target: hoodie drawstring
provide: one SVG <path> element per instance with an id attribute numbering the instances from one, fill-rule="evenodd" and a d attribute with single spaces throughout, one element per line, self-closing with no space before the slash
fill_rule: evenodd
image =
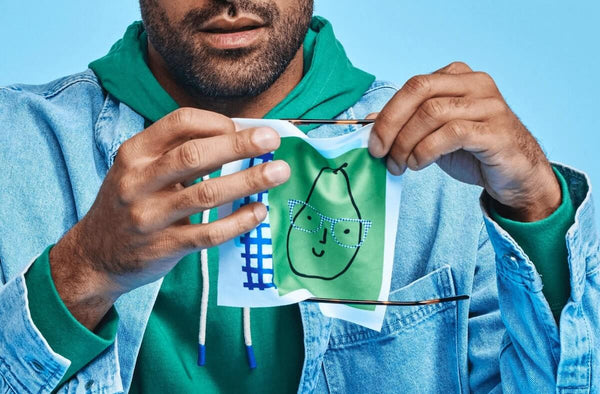
<path id="1" fill-rule="evenodd" d="M 246 347 L 246 351 L 249 367 L 252 369 L 256 368 L 256 360 L 255 358 L 252 343 L 251 332 L 250 307 L 243 307 L 243 328 L 244 340 Z"/>
<path id="2" fill-rule="evenodd" d="M 200 251 L 201 263 L 202 287 L 198 343 L 198 366 L 204 366 L 206 362 L 206 349 L 205 345 L 206 339 L 206 326 L 208 309 L 209 289 L 208 249 L 203 249 Z M 252 344 L 250 313 L 250 308 L 246 307 L 242 309 L 243 315 L 243 332 L 248 364 L 252 370 L 257 366 Z M 201 223 L 205 224 L 209 223 L 210 214 L 210 210 L 206 210 L 202 212 L 202 219 Z M 204 181 L 210 179 L 208 174 L 201 179 Z"/>
<path id="3" fill-rule="evenodd" d="M 208 308 L 209 288 L 208 250 L 207 248 L 200 250 L 201 260 L 202 290 L 201 297 L 200 319 L 199 326 L 198 351 L 198 366 L 204 366 L 206 361 L 205 356 L 206 349 L 205 348 L 207 315 Z M 202 217 L 201 224 L 208 224 L 210 216 L 210 211 L 208 209 L 202 212 Z M 208 180 L 210 176 L 206 175 L 202 178 L 202 182 Z"/>

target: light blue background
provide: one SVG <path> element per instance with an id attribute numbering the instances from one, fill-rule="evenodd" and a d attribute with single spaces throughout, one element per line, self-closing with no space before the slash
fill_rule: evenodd
<path id="1" fill-rule="evenodd" d="M 551 159 L 569 164 L 585 171 L 591 176 L 593 185 L 600 188 L 600 116 L 598 93 L 600 86 L 600 2 L 591 0 L 574 2 L 505 0 L 500 1 L 478 0 L 467 1 L 333 0 L 316 0 L 316 12 L 332 21 L 337 35 L 355 64 L 380 78 L 402 83 L 412 75 L 430 72 L 455 60 L 465 61 L 475 69 L 485 71 L 492 75 L 510 106 L 539 140 Z M 78 1 L 72 0 L 38 1 L 0 0 L 0 86 L 16 82 L 40 83 L 84 69 L 89 61 L 103 55 L 122 34 L 128 24 L 139 17 L 138 2 L 133 0 Z"/>

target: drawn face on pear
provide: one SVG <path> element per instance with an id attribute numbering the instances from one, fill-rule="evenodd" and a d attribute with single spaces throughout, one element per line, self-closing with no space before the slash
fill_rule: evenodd
<path id="1" fill-rule="evenodd" d="M 290 267 L 295 274 L 302 277 L 326 280 L 332 280 L 344 274 L 350 267 L 354 261 L 364 240 L 370 223 L 362 218 L 353 196 L 348 175 L 344 169 L 348 163 L 344 163 L 340 168 L 325 167 L 321 169 L 312 186 L 305 200 L 296 200 L 292 199 L 288 201 L 290 224 L 287 237 L 287 256 Z M 330 212 L 344 212 L 343 217 L 332 216 Z"/>

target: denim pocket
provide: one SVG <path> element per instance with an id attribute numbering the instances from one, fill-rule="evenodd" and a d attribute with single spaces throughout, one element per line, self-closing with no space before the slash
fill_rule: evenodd
<path id="1" fill-rule="evenodd" d="M 388 307 L 381 332 L 377 332 L 354 324 L 338 320 L 333 323 L 329 346 L 324 358 L 324 371 L 329 389 L 333 392 L 353 392 L 358 391 L 397 392 L 401 391 L 434 393 L 439 392 L 450 393 L 460 391 L 457 352 L 457 307 L 455 302 L 407 307 Z M 456 296 L 450 266 L 444 266 L 389 294 L 391 300 L 408 301 Z"/>

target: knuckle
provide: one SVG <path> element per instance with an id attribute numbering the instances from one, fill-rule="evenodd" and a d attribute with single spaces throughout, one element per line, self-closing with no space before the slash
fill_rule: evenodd
<path id="1" fill-rule="evenodd" d="M 190 127 L 193 123 L 195 112 L 194 108 L 184 107 L 176 110 L 170 113 L 167 118 L 168 122 L 168 126 L 172 128 L 183 128 Z"/>
<path id="2" fill-rule="evenodd" d="M 472 69 L 465 62 L 459 61 L 454 61 L 448 66 L 449 71 L 459 73 L 463 73 L 472 71 Z"/>
<path id="3" fill-rule="evenodd" d="M 132 143 L 131 139 L 130 139 L 123 142 L 118 149 L 117 153 L 117 157 L 123 158 L 127 156 L 130 152 Z"/>
<path id="4" fill-rule="evenodd" d="M 451 121 L 447 124 L 448 130 L 452 135 L 452 137 L 459 139 L 463 138 L 465 134 L 465 130 L 463 122 L 456 120 L 452 120 L 454 121 Z"/>
<path id="5" fill-rule="evenodd" d="M 122 204 L 129 204 L 134 201 L 133 182 L 132 178 L 126 175 L 121 177 L 120 177 L 116 183 L 115 187 L 115 191 L 117 196 L 119 200 Z"/>
<path id="6" fill-rule="evenodd" d="M 405 83 L 405 87 L 408 92 L 417 95 L 424 95 L 430 92 L 431 88 L 431 84 L 430 77 L 426 75 L 418 75 L 412 77 Z"/>
<path id="7" fill-rule="evenodd" d="M 247 153 L 249 149 L 248 149 L 251 144 L 251 139 L 249 133 L 236 133 L 231 136 L 232 142 L 231 140 L 232 150 L 236 156 L 243 156 Z"/>
<path id="8" fill-rule="evenodd" d="M 184 211 L 189 210 L 192 206 L 196 205 L 195 198 L 185 189 L 179 192 L 172 205 L 172 209 L 176 211 Z"/>
<path id="9" fill-rule="evenodd" d="M 220 189 L 215 182 L 204 181 L 198 184 L 196 194 L 197 203 L 204 207 L 214 207 L 221 198 L 221 193 Z"/>
<path id="10" fill-rule="evenodd" d="M 270 183 L 268 173 L 268 169 L 267 165 L 262 165 L 256 168 L 257 173 L 247 173 L 245 181 L 247 186 L 252 190 L 261 191 L 258 189 L 262 189 L 266 188 L 266 184 Z"/>
<path id="11" fill-rule="evenodd" d="M 118 150 L 114 160 L 114 164 L 118 167 L 125 168 L 130 168 L 132 165 L 133 147 L 133 143 L 130 139 L 122 143 Z"/>
<path id="12" fill-rule="evenodd" d="M 491 87 L 496 87 L 494 79 L 488 74 L 489 73 L 479 71 L 475 73 L 483 85 Z"/>
<path id="13" fill-rule="evenodd" d="M 478 134 L 480 134 L 489 133 L 490 129 L 489 130 L 489 125 L 485 122 L 477 122 L 473 123 L 473 131 Z"/>
<path id="14" fill-rule="evenodd" d="M 203 243 L 209 246 L 216 246 L 222 243 L 227 239 L 222 228 L 218 226 L 207 226 L 205 233 L 204 231 Z"/>
<path id="15" fill-rule="evenodd" d="M 503 99 L 499 97 L 496 97 L 491 99 L 491 104 L 493 108 L 493 112 L 495 113 L 504 115 L 511 114 L 512 112 L 506 103 Z"/>
<path id="16" fill-rule="evenodd" d="M 394 126 L 395 119 L 391 111 L 383 111 L 378 114 L 376 122 L 378 127 L 374 127 L 374 131 L 378 136 L 383 137 L 384 132 L 382 131 Z"/>
<path id="17" fill-rule="evenodd" d="M 431 119 L 435 119 L 440 117 L 445 114 L 446 108 L 442 101 L 438 99 L 430 99 L 426 101 L 421 105 L 421 119 L 426 121 Z"/>
<path id="18" fill-rule="evenodd" d="M 236 234 L 239 233 L 245 233 L 252 230 L 254 228 L 260 223 L 256 216 L 255 210 L 248 206 L 243 210 L 244 211 L 240 210 L 236 213 L 240 214 L 235 217 L 235 222 L 234 226 Z"/>
<path id="19" fill-rule="evenodd" d="M 113 164 L 113 168 L 117 168 L 126 169 L 130 168 L 130 162 L 127 154 L 123 147 L 121 146 L 118 150 L 114 158 Z"/>
<path id="20" fill-rule="evenodd" d="M 470 100 L 463 97 L 452 97 L 449 99 L 449 103 L 450 107 L 458 109 L 459 108 L 468 108 L 472 103 Z"/>
<path id="21" fill-rule="evenodd" d="M 201 167 L 203 163 L 203 152 L 201 152 L 200 144 L 199 144 L 194 141 L 189 141 L 180 146 L 179 153 L 179 160 L 184 168 L 192 168 Z"/>
<path id="22" fill-rule="evenodd" d="M 132 206 L 129 212 L 129 218 L 130 226 L 135 232 L 140 233 L 146 233 L 148 230 L 148 226 L 150 222 L 148 216 L 147 210 L 145 206 L 138 204 L 139 205 Z"/>
<path id="23" fill-rule="evenodd" d="M 236 129 L 235 123 L 232 119 L 220 114 L 216 113 L 211 113 L 216 116 L 214 118 L 212 121 L 214 124 L 214 128 L 220 130 L 224 133 L 235 133 Z"/>

